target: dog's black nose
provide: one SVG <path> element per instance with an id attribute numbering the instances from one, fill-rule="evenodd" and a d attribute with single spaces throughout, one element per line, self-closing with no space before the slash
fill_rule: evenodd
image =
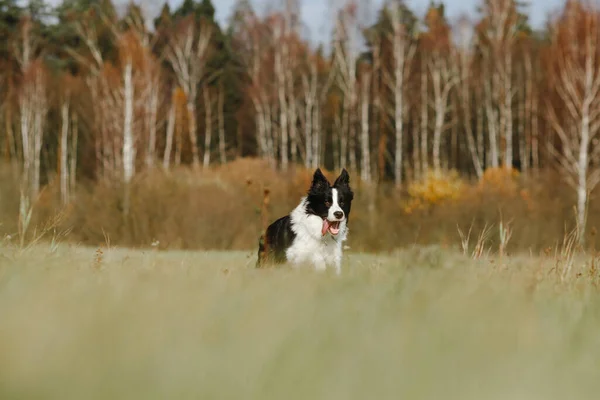
<path id="1" fill-rule="evenodd" d="M 334 215 L 337 219 L 341 219 L 344 215 L 345 214 L 341 211 L 336 211 L 335 213 L 334 211 Z"/>

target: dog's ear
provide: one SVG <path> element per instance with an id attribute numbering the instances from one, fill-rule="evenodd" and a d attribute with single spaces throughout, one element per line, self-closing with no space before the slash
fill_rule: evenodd
<path id="1" fill-rule="evenodd" d="M 336 180 L 334 184 L 334 186 L 340 186 L 344 185 L 349 186 L 349 179 L 350 181 L 349 175 L 346 169 L 344 168 L 339 176 Z"/>
<path id="2" fill-rule="evenodd" d="M 327 179 L 323 174 L 320 169 L 318 167 L 313 176 L 312 184 L 311 187 L 311 191 L 316 191 L 327 188 L 329 185 L 329 183 Z"/>

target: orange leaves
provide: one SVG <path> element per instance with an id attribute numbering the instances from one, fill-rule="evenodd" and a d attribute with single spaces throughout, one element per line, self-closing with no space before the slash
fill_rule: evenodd
<path id="1" fill-rule="evenodd" d="M 517 32 L 517 24 L 519 16 L 517 9 L 517 5 L 515 0 L 485 0 L 483 8 L 484 17 L 476 28 L 482 46 L 490 47 L 493 52 L 499 57 L 501 52 L 511 51 Z"/>
<path id="2" fill-rule="evenodd" d="M 434 52 L 439 55 L 447 55 L 450 51 L 452 47 L 451 41 L 452 37 L 450 26 L 445 18 L 443 14 L 443 7 L 431 5 L 428 10 L 425 16 L 425 23 L 427 27 L 427 31 L 422 34 L 421 39 L 423 48 L 428 52 Z"/>
<path id="3" fill-rule="evenodd" d="M 23 84 L 27 84 L 29 82 L 37 81 L 41 79 L 41 82 L 45 82 L 47 78 L 47 70 L 44 63 L 41 59 L 36 59 L 31 62 L 23 72 L 22 78 L 23 80 Z"/>
<path id="4" fill-rule="evenodd" d="M 570 0 L 565 7 L 563 14 L 559 17 L 553 26 L 552 33 L 552 43 L 551 52 L 557 63 L 562 60 L 579 65 L 583 65 L 586 61 L 588 57 L 593 57 L 593 61 L 598 65 L 600 53 L 600 12 L 590 6 L 586 6 L 582 1 Z"/>
<path id="5" fill-rule="evenodd" d="M 181 87 L 177 87 L 174 91 L 173 96 L 173 100 L 175 104 L 178 109 L 184 109 L 187 101 L 187 97 L 184 91 Z"/>
<path id="6" fill-rule="evenodd" d="M 152 53 L 152 50 L 144 38 L 137 31 L 130 29 L 122 34 L 119 38 L 118 43 L 119 59 L 122 66 L 129 62 L 131 62 L 134 71 L 145 72 L 149 72 L 153 73 L 158 71 L 159 67 L 155 57 Z"/>

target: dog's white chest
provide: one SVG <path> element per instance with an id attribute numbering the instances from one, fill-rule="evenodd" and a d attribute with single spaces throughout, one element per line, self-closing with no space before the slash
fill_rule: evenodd
<path id="1" fill-rule="evenodd" d="M 312 264 L 317 270 L 322 270 L 330 266 L 335 268 L 338 274 L 341 270 L 342 248 L 342 242 L 345 238 L 346 232 L 346 226 L 345 221 L 340 227 L 340 231 L 335 239 L 329 232 L 323 237 L 321 231 L 323 222 L 321 218 L 317 216 L 298 213 L 292 213 L 293 225 L 293 229 L 296 235 L 293 244 L 286 250 L 286 257 L 288 262 L 295 265 Z"/>
<path id="2" fill-rule="evenodd" d="M 297 264 L 311 263 L 318 269 L 323 269 L 327 266 L 335 266 L 339 259 L 341 262 L 341 244 L 330 238 L 324 238 L 321 240 L 315 240 L 311 238 L 305 238 L 301 239 L 297 237 L 292 245 L 286 250 L 286 257 L 290 263 Z"/>

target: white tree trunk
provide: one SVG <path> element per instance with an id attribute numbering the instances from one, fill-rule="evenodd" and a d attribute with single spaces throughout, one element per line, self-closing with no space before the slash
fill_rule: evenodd
<path id="1" fill-rule="evenodd" d="M 498 158 L 497 129 L 497 112 L 494 107 L 491 83 L 486 81 L 484 84 L 485 92 L 485 101 L 486 113 L 488 124 L 489 146 L 489 152 L 487 160 L 488 167 L 497 168 L 499 165 Z"/>
<path id="2" fill-rule="evenodd" d="M 61 128 L 60 145 L 60 187 L 62 204 L 65 205 L 69 203 L 69 173 L 67 164 L 68 148 L 69 118 L 69 104 L 68 100 L 64 100 L 61 107 L 61 120 L 62 124 Z"/>
<path id="3" fill-rule="evenodd" d="M 70 178 L 70 185 L 69 191 L 71 198 L 74 196 L 76 188 L 76 175 L 78 152 L 78 118 L 76 113 L 72 113 L 71 122 L 71 128 L 72 134 L 71 143 L 70 166 L 70 170 L 69 174 Z"/>
<path id="4" fill-rule="evenodd" d="M 393 58 L 393 74 L 392 78 L 386 79 L 386 75 L 384 72 L 384 80 L 394 96 L 394 105 L 393 114 L 395 134 L 395 147 L 394 168 L 395 186 L 400 187 L 402 183 L 403 155 L 404 148 L 403 148 L 405 100 L 404 98 L 405 82 L 408 78 L 409 68 L 415 51 L 415 47 L 407 33 L 406 28 L 402 23 L 402 11 L 399 6 L 395 6 L 389 9 L 392 30 L 388 39 L 391 43 Z"/>
<path id="5" fill-rule="evenodd" d="M 280 141 L 280 149 L 281 167 L 284 171 L 287 170 L 288 164 L 288 157 L 289 147 L 288 140 L 289 136 L 288 125 L 288 109 L 286 97 L 286 83 L 284 67 L 283 51 L 281 43 L 275 46 L 275 72 L 277 84 L 277 93 L 279 104 Z M 283 29 L 279 24 L 275 29 L 275 40 L 285 42 L 285 38 L 282 37 Z"/>
<path id="6" fill-rule="evenodd" d="M 344 95 L 343 106 L 343 116 L 340 135 L 340 168 L 342 167 L 347 168 L 348 164 L 348 142 L 350 126 L 350 114 L 351 110 L 349 97 Z"/>
<path id="7" fill-rule="evenodd" d="M 428 87 L 428 78 L 426 62 L 423 60 L 421 68 L 421 122 L 420 126 L 421 134 L 421 160 L 422 164 L 421 169 L 421 176 L 426 177 L 428 173 L 429 162 L 428 151 L 428 104 L 429 100 Z"/>
<path id="8" fill-rule="evenodd" d="M 318 102 L 313 109 L 313 113 L 312 120 L 315 125 L 312 138 L 312 168 L 315 169 L 320 165 L 321 153 L 321 121 L 320 108 Z"/>
<path id="9" fill-rule="evenodd" d="M 158 79 L 154 80 L 151 80 L 149 91 L 149 100 L 147 104 L 147 128 L 149 133 L 146 157 L 146 164 L 148 168 L 154 167 L 156 155 L 156 142 L 157 120 L 159 97 Z"/>
<path id="10" fill-rule="evenodd" d="M 476 108 L 476 134 L 477 157 L 481 160 L 482 168 L 483 170 L 485 165 L 483 161 L 485 154 L 485 148 L 484 125 L 484 119 L 485 107 L 483 103 L 481 94 L 481 90 L 478 89 L 475 94 L 476 96 L 475 100 Z"/>
<path id="11" fill-rule="evenodd" d="M 313 161 L 313 156 L 312 152 L 313 148 L 313 140 L 312 136 L 313 132 L 312 120 L 313 112 L 313 99 L 311 95 L 311 91 L 308 83 L 305 83 L 305 149 L 305 167 L 308 168 L 310 167 Z"/>
<path id="12" fill-rule="evenodd" d="M 588 188 L 587 186 L 588 172 L 588 157 L 590 137 L 590 115 L 589 104 L 584 104 L 582 112 L 582 120 L 580 136 L 580 145 L 578 154 L 577 173 L 577 222 L 578 236 L 580 243 L 583 243 L 585 237 L 586 219 L 586 212 Z"/>
<path id="13" fill-rule="evenodd" d="M 460 81 L 459 94 L 466 133 L 467 144 L 478 180 L 483 176 L 483 163 L 477 150 L 473 129 L 472 120 L 472 108 L 471 93 L 469 83 L 470 75 L 470 59 L 466 53 L 471 50 L 463 48 L 460 57 L 461 77 Z M 480 107 L 476 104 L 478 108 Z"/>
<path id="14" fill-rule="evenodd" d="M 512 64 L 510 51 L 508 51 L 504 58 L 504 99 L 503 106 L 504 128 L 505 150 L 504 163 L 505 169 L 511 169 L 513 162 L 513 128 L 512 105 L 512 98 L 513 94 L 512 83 Z"/>
<path id="15" fill-rule="evenodd" d="M 125 66 L 123 74 L 124 84 L 124 108 L 123 131 L 123 145 L 122 149 L 123 159 L 123 175 L 125 183 L 129 183 L 134 175 L 135 157 L 135 152 L 133 132 L 133 111 L 134 91 L 132 79 L 132 65 L 130 60 Z"/>
<path id="16" fill-rule="evenodd" d="M 369 131 L 369 118 L 370 88 L 370 81 L 371 77 L 369 72 L 365 72 L 362 80 L 361 97 L 361 153 L 361 179 L 366 182 L 370 181 L 371 177 L 370 167 L 371 163 L 370 154 Z"/>
<path id="17" fill-rule="evenodd" d="M 334 61 L 337 73 L 338 85 L 343 93 L 343 113 L 341 123 L 339 158 L 341 166 L 346 167 L 349 160 L 349 169 L 356 171 L 357 167 L 356 148 L 357 113 L 356 62 L 358 58 L 359 52 L 358 44 L 356 39 L 357 35 L 356 29 L 358 25 L 356 21 L 356 15 L 347 8 L 341 11 L 335 27 L 335 36 Z"/>
<path id="18" fill-rule="evenodd" d="M 33 186 L 32 184 L 33 192 L 32 197 L 35 198 L 38 196 L 40 185 L 41 159 L 41 151 L 43 140 L 44 127 L 47 111 L 46 89 L 41 71 L 37 71 L 36 75 L 35 106 L 34 129 L 34 167 Z"/>
<path id="19" fill-rule="evenodd" d="M 441 162 L 441 148 L 442 136 L 445 130 L 444 126 L 447 112 L 449 94 L 455 83 L 455 72 L 451 65 L 449 60 L 436 53 L 431 56 L 429 64 L 434 100 L 434 109 L 435 113 L 433 137 L 433 147 L 432 151 L 433 161 L 433 165 L 436 173 L 440 171 L 442 167 Z"/>
<path id="20" fill-rule="evenodd" d="M 276 139 L 273 134 L 273 120 L 272 113 L 273 115 L 272 107 L 270 104 L 263 101 L 264 106 L 262 115 L 263 123 L 267 145 L 267 156 L 269 160 L 272 167 L 275 168 L 276 164 L 276 145 L 277 147 Z"/>
<path id="21" fill-rule="evenodd" d="M 402 56 L 401 60 L 396 60 L 395 78 L 394 97 L 394 111 L 395 133 L 395 157 L 394 161 L 395 183 L 397 187 L 400 187 L 402 183 L 402 173 L 403 151 L 403 113 L 402 113 L 404 106 L 402 71 L 403 65 L 398 65 L 404 61 Z"/>
<path id="22" fill-rule="evenodd" d="M 349 142 L 348 146 L 349 156 L 349 163 L 351 171 L 357 171 L 357 156 L 356 146 L 357 140 L 357 120 L 358 106 L 356 85 L 355 78 L 351 80 L 350 103 L 349 126 L 349 136 L 348 138 Z M 355 72 L 353 71 L 351 76 L 354 77 L 355 76 Z"/>
<path id="23" fill-rule="evenodd" d="M 528 75 L 525 74 L 525 71 L 520 70 L 518 79 L 516 82 L 518 99 L 517 104 L 517 123 L 518 151 L 521 169 L 521 170 L 525 175 L 529 172 L 530 146 L 530 131 L 528 128 L 528 123 L 530 122 L 529 105 L 529 82 Z"/>
<path id="24" fill-rule="evenodd" d="M 204 145 L 203 168 L 205 169 L 209 167 L 210 161 L 211 150 L 212 132 L 213 129 L 212 124 L 213 120 L 212 113 L 212 102 L 210 96 L 209 89 L 205 86 L 203 89 L 203 93 L 205 109 L 205 141 Z"/>
<path id="25" fill-rule="evenodd" d="M 186 106 L 188 118 L 188 132 L 190 140 L 192 156 L 192 162 L 194 170 L 198 170 L 200 165 L 198 144 L 197 137 L 196 108 L 195 101 L 189 99 Z"/>
<path id="26" fill-rule="evenodd" d="M 172 150 L 175 128 L 176 111 L 175 106 L 175 100 L 174 96 L 172 96 L 167 119 L 166 138 L 165 148 L 163 158 L 163 168 L 168 171 L 170 164 L 170 159 Z"/>
<path id="27" fill-rule="evenodd" d="M 32 106 L 31 101 L 30 88 L 26 85 L 19 97 L 20 119 L 20 127 L 22 151 L 23 163 L 22 174 L 23 178 L 21 191 L 26 191 L 26 195 L 31 195 L 32 173 L 32 146 L 31 142 L 32 120 Z"/>
<path id="28" fill-rule="evenodd" d="M 225 135 L 224 112 L 224 90 L 222 85 L 219 86 L 218 101 L 218 121 L 219 143 L 219 153 L 221 165 L 226 163 L 226 148 Z"/>
<path id="29" fill-rule="evenodd" d="M 174 160 L 176 166 L 181 166 L 181 160 L 183 149 L 183 139 L 184 131 L 182 117 L 180 112 L 174 107 L 175 135 L 175 143 L 176 141 Z"/>
<path id="30" fill-rule="evenodd" d="M 268 149 L 267 140 L 264 123 L 263 112 L 262 106 L 258 100 L 254 100 L 255 112 L 255 122 L 257 133 L 257 142 L 260 156 L 264 157 L 268 155 Z"/>
<path id="31" fill-rule="evenodd" d="M 532 155 L 532 167 L 535 173 L 539 172 L 540 165 L 539 154 L 539 130 L 538 117 L 539 119 L 538 110 L 538 100 L 537 93 L 532 94 L 532 119 L 531 123 L 532 139 L 532 147 L 531 151 Z"/>
<path id="32" fill-rule="evenodd" d="M 440 155 L 441 141 L 444 121 L 446 108 L 445 99 L 435 99 L 435 118 L 433 136 L 433 148 L 432 152 L 433 162 L 433 166 L 436 173 L 441 170 L 441 162 Z"/>
<path id="33" fill-rule="evenodd" d="M 290 152 L 291 157 L 291 161 L 294 165 L 297 163 L 298 143 L 297 126 L 296 126 L 298 118 L 297 113 L 296 102 L 294 98 L 293 85 L 292 78 L 290 69 L 288 69 L 288 77 L 286 78 L 287 88 L 288 95 L 290 96 L 288 104 L 289 118 Z"/>

